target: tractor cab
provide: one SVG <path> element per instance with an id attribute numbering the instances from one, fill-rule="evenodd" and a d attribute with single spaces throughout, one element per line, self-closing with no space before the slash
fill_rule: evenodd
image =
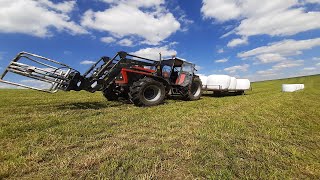
<path id="1" fill-rule="evenodd" d="M 166 79 L 173 85 L 184 86 L 184 87 L 190 84 L 192 81 L 195 69 L 195 65 L 182 59 L 181 59 L 174 57 L 173 58 L 164 60 L 161 61 L 162 76 Z"/>

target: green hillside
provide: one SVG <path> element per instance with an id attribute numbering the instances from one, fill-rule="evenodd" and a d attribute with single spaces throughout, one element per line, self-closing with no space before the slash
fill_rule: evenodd
<path id="1" fill-rule="evenodd" d="M 198 101 L 167 100 L 164 105 L 148 108 L 141 108 L 119 102 L 107 102 L 100 93 L 91 94 L 86 92 L 60 92 L 56 94 L 49 94 L 27 90 L 0 90 L 0 178 L 17 179 L 23 178 L 34 179 L 77 179 L 82 178 L 95 179 L 99 178 L 116 179 L 152 179 L 193 179 L 197 178 L 236 179 L 320 179 L 320 75 L 281 80 L 253 83 L 253 91 L 249 91 L 243 96 L 214 97 L 206 95 Z M 305 83 L 306 90 L 290 93 L 281 93 L 281 87 L 282 83 Z"/>

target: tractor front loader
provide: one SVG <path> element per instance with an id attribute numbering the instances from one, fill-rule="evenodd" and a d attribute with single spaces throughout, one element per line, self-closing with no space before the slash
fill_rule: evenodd
<path id="1" fill-rule="evenodd" d="M 199 77 L 194 74 L 195 69 L 195 65 L 184 60 L 175 57 L 165 60 L 158 61 L 129 54 L 122 51 L 117 53 L 114 57 L 103 57 L 89 68 L 84 74 L 67 65 L 54 60 L 37 55 L 25 52 L 21 52 L 13 59 L 0 77 L 0 82 L 24 88 L 32 89 L 45 92 L 54 93 L 60 90 L 65 91 L 79 91 L 83 90 L 91 92 L 101 91 L 106 98 L 110 101 L 115 101 L 124 98 L 129 100 L 138 106 L 152 106 L 161 104 L 168 95 L 180 95 L 187 100 L 199 100 L 202 93 L 201 90 L 202 85 Z"/>

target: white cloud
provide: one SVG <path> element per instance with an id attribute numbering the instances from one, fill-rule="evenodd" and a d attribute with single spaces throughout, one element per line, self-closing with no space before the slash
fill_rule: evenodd
<path id="1" fill-rule="evenodd" d="M 66 50 L 63 52 L 65 55 L 71 55 L 72 53 L 72 51 Z"/>
<path id="2" fill-rule="evenodd" d="M 284 0 L 280 1 L 276 0 L 270 0 L 263 3 L 259 1 L 247 0 L 237 1 L 239 0 L 203 0 L 202 12 L 205 17 L 215 19 L 219 21 L 227 21 L 242 18 L 244 19 L 252 17 L 261 16 L 271 13 L 284 11 L 293 6 L 299 3 L 295 0 Z M 225 13 L 229 11 L 231 13 Z"/>
<path id="3" fill-rule="evenodd" d="M 320 66 L 320 63 L 317 63 L 316 66 Z"/>
<path id="4" fill-rule="evenodd" d="M 132 41 L 129 39 L 123 39 L 121 40 L 117 43 L 117 44 L 121 46 L 132 46 L 133 45 L 133 41 Z"/>
<path id="5" fill-rule="evenodd" d="M 169 46 L 161 46 L 163 47 L 159 47 L 147 48 L 141 49 L 135 52 L 130 53 L 138 56 L 147 58 L 155 60 L 159 60 L 160 55 L 158 54 L 161 53 L 162 58 L 167 58 L 177 54 L 177 51 L 176 51 L 172 49 L 171 50 Z"/>
<path id="6" fill-rule="evenodd" d="M 186 15 L 184 14 L 183 14 L 178 18 L 179 22 L 181 22 L 183 26 L 182 30 L 181 28 L 180 31 L 185 32 L 187 32 L 189 29 L 189 25 L 193 24 L 195 22 L 192 20 L 188 19 Z"/>
<path id="7" fill-rule="evenodd" d="M 0 89 L 15 89 L 18 87 L 16 86 L 15 86 L 3 83 L 0 82 Z"/>
<path id="8" fill-rule="evenodd" d="M 123 3 L 133 6 L 140 7 L 144 7 L 148 8 L 149 7 L 158 6 L 164 3 L 164 0 L 100 0 L 103 2 L 109 3 L 114 5 L 121 4 L 125 4 Z"/>
<path id="9" fill-rule="evenodd" d="M 288 60 L 287 61 L 281 62 L 271 67 L 275 70 L 283 70 L 281 69 L 296 67 L 303 66 L 303 62 L 305 61 L 301 60 L 296 60 L 292 61 Z"/>
<path id="10" fill-rule="evenodd" d="M 203 67 L 198 65 L 196 65 L 195 68 L 198 72 L 199 71 L 203 69 Z"/>
<path id="11" fill-rule="evenodd" d="M 20 83 L 21 84 L 32 87 L 43 89 L 49 89 L 52 85 L 53 84 L 49 83 L 33 79 L 24 79 L 26 80 L 21 80 Z"/>
<path id="12" fill-rule="evenodd" d="M 76 1 L 67 1 L 59 3 L 54 3 L 48 0 L 14 0 L 16 1 L 8 0 L 2 0 L 0 3 L 0 33 L 20 33 L 27 34 L 39 37 L 47 37 L 53 35 L 52 28 L 55 28 L 58 32 L 65 31 L 73 35 L 80 34 L 84 34 L 88 33 L 85 29 L 77 24 L 71 20 L 70 13 L 75 7 Z"/>
<path id="13" fill-rule="evenodd" d="M 314 3 L 312 4 L 320 3 L 320 0 L 304 0 L 304 2 L 309 3 Z"/>
<path id="14" fill-rule="evenodd" d="M 266 34 L 272 36 L 290 36 L 299 33 L 320 28 L 320 22 L 319 24 L 320 15 L 320 11 L 307 11 L 306 5 L 300 2 L 304 1 L 298 0 L 271 0 L 262 2 L 255 0 L 203 0 L 203 5 L 201 11 L 204 17 L 212 19 L 219 22 L 225 22 L 231 20 L 239 20 L 240 24 L 233 30 L 222 37 L 235 33 L 243 37 Z M 318 3 L 320 0 L 307 0 L 308 3 Z"/>
<path id="15" fill-rule="evenodd" d="M 220 59 L 215 61 L 215 63 L 224 63 L 228 61 L 228 59 L 226 58 L 222 59 Z"/>
<path id="16" fill-rule="evenodd" d="M 203 0 L 203 5 L 201 9 L 201 11 L 204 15 L 205 18 L 213 18 L 221 22 L 229 20 L 238 18 L 240 16 L 241 12 L 241 10 L 233 0 Z"/>
<path id="17" fill-rule="evenodd" d="M 257 56 L 257 59 L 262 63 L 270 63 L 282 61 L 287 59 L 286 58 L 281 56 L 280 54 L 272 53 L 265 53 L 267 54 L 262 54 Z"/>
<path id="18" fill-rule="evenodd" d="M 250 66 L 249 64 L 245 64 L 243 65 L 238 65 L 230 67 L 224 69 L 224 71 L 231 73 L 236 73 L 234 72 L 240 71 L 244 72 L 247 71 Z"/>
<path id="19" fill-rule="evenodd" d="M 320 12 L 304 12 L 304 9 L 291 9 L 288 10 L 266 14 L 263 16 L 252 17 L 244 20 L 241 23 L 236 29 L 236 33 L 243 36 L 251 36 L 256 35 L 265 34 L 273 36 L 289 36 L 297 34 L 297 33 L 320 28 L 320 24 L 318 21 L 320 18 Z"/>
<path id="20" fill-rule="evenodd" d="M 305 71 L 312 71 L 317 69 L 314 67 L 306 67 L 302 69 Z"/>
<path id="21" fill-rule="evenodd" d="M 279 74 L 273 69 L 268 69 L 266 70 L 257 71 L 257 74 L 263 76 L 271 76 Z"/>
<path id="22" fill-rule="evenodd" d="M 88 60 L 83 60 L 85 61 L 81 61 L 80 64 L 85 65 L 90 65 L 96 63 L 96 62 Z"/>
<path id="23" fill-rule="evenodd" d="M 105 43 L 111 43 L 116 41 L 116 39 L 112 37 L 102 37 L 100 40 Z"/>
<path id="24" fill-rule="evenodd" d="M 169 45 L 170 46 L 174 46 L 178 44 L 179 44 L 179 42 L 173 41 L 174 42 L 170 42 Z"/>
<path id="25" fill-rule="evenodd" d="M 173 15 L 165 9 L 163 5 L 164 1 L 162 0 L 152 1 L 150 0 L 146 1 L 138 0 L 140 1 L 126 0 L 117 1 L 113 0 L 104 0 L 108 3 L 112 3 L 110 8 L 100 11 L 95 12 L 92 10 L 87 10 L 82 18 L 81 24 L 86 27 L 97 30 L 111 33 L 114 37 L 121 38 L 128 36 L 137 36 L 143 39 L 143 43 L 155 45 L 167 38 L 175 32 L 180 29 L 180 24 Z"/>
<path id="26" fill-rule="evenodd" d="M 219 54 L 224 53 L 224 49 L 222 48 L 217 51 Z"/>
<path id="27" fill-rule="evenodd" d="M 305 50 L 311 49 L 317 46 L 320 46 L 320 38 L 314 38 L 316 39 L 300 40 L 285 40 L 278 42 L 269 44 L 266 46 L 259 47 L 249 51 L 240 53 L 239 52 L 238 57 L 245 58 L 257 56 L 261 58 L 259 59 L 264 61 L 263 56 L 269 56 L 269 59 L 272 55 L 269 54 L 273 54 L 274 61 L 275 60 L 279 60 L 283 57 L 292 56 L 302 54 L 302 51 Z"/>
<path id="28" fill-rule="evenodd" d="M 234 33 L 240 37 L 231 39 L 227 45 L 229 47 L 235 47 L 244 44 L 248 44 L 248 39 L 250 36 L 263 35 L 285 37 L 312 30 L 320 29 L 320 12 L 318 8 L 309 8 L 316 3 L 320 3 L 320 0 L 271 0 L 263 2 L 256 0 L 203 0 L 203 5 L 201 11 L 205 19 L 210 19 L 218 23 L 222 23 L 233 20 L 233 22 L 227 22 L 235 24 L 235 28 L 231 29 L 220 38 L 224 38 Z M 301 55 L 305 51 L 312 49 L 320 45 L 320 38 L 303 40 L 283 40 L 275 43 L 271 43 L 245 52 L 238 53 L 238 57 L 254 61 L 253 65 L 265 64 L 256 68 L 263 68 L 250 76 L 253 79 L 263 79 L 280 78 L 298 76 L 301 71 L 308 75 L 316 70 L 306 72 L 301 69 L 305 68 L 309 69 L 309 67 L 304 67 L 304 60 L 294 60 L 293 56 Z M 234 71 L 241 68 L 239 65 L 224 69 Z M 265 65 L 272 62 L 271 66 Z M 312 58 L 315 61 L 319 58 Z"/>
<path id="29" fill-rule="evenodd" d="M 266 70 L 262 70 L 255 72 L 259 75 L 267 76 L 276 75 L 282 74 L 282 73 L 284 70 L 285 69 L 296 67 L 303 66 L 303 62 L 305 61 L 299 60 L 286 60 L 286 61 L 278 63 L 272 66 L 272 68 Z"/>
<path id="30" fill-rule="evenodd" d="M 313 57 L 312 60 L 315 61 L 320 61 L 320 57 Z"/>
<path id="31" fill-rule="evenodd" d="M 239 38 L 231 40 L 227 45 L 229 47 L 234 47 L 245 44 L 248 44 L 248 40 L 245 36 L 244 38 Z"/>

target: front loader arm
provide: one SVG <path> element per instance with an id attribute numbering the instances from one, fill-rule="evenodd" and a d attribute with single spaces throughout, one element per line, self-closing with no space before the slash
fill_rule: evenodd
<path id="1" fill-rule="evenodd" d="M 102 58 L 89 69 L 85 74 L 81 75 L 80 72 L 69 66 L 60 62 L 44 57 L 34 54 L 26 52 L 20 52 L 9 64 L 2 75 L 0 77 L 0 82 L 16 86 L 45 92 L 54 93 L 59 90 L 66 91 L 74 90 L 76 91 L 85 90 L 90 92 L 94 92 L 103 88 L 102 86 L 107 83 L 102 77 L 108 74 L 107 70 L 109 66 L 113 66 L 112 62 L 115 58 L 112 59 L 105 57 Z M 97 66 L 101 64 L 101 68 Z M 104 67 L 103 71 L 100 70 Z"/>
<path id="2" fill-rule="evenodd" d="M 59 62 L 51 59 L 27 52 L 21 52 L 13 59 L 0 77 L 0 82 L 24 88 L 32 89 L 45 92 L 54 93 L 59 90 L 66 91 L 76 90 L 75 91 L 85 90 L 90 92 L 101 91 L 108 87 L 121 72 L 121 68 L 126 68 L 138 65 L 139 66 L 155 66 L 159 63 L 157 61 L 128 54 L 122 51 L 116 54 L 113 58 L 103 57 L 89 68 L 82 76 L 79 71 L 78 71 L 65 64 Z M 132 57 L 132 59 L 128 59 L 127 56 Z M 7 76 L 10 80 L 6 80 Z"/>

